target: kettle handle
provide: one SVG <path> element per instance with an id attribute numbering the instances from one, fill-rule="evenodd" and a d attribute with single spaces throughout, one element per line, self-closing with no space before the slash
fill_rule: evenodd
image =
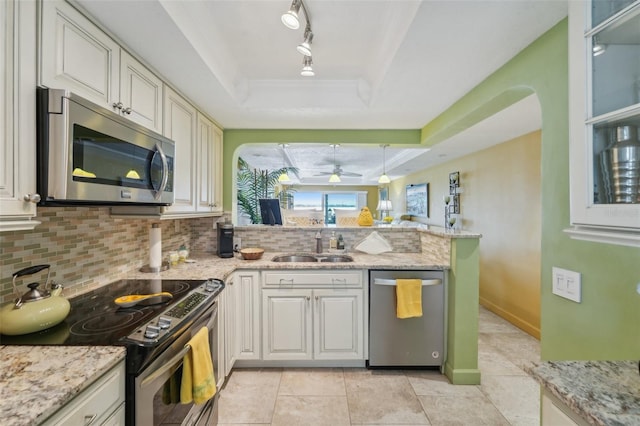
<path id="1" fill-rule="evenodd" d="M 46 264 L 42 264 L 44 265 L 36 265 L 25 268 L 18 271 L 13 274 L 14 279 L 15 278 L 27 275 L 31 275 L 39 272 L 45 269 L 50 268 L 50 265 Z"/>

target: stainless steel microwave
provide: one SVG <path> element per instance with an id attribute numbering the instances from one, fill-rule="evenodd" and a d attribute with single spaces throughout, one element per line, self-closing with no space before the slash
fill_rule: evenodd
<path id="1" fill-rule="evenodd" d="M 56 89 L 37 88 L 37 188 L 41 198 L 39 205 L 171 205 L 174 199 L 174 186 L 175 142 L 68 91 Z"/>

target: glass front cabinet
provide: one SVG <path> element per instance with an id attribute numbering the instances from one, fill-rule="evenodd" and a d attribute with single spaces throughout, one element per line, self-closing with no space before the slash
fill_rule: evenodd
<path id="1" fill-rule="evenodd" d="M 569 1 L 569 98 L 571 227 L 565 231 L 573 238 L 640 247 L 640 0 L 597 0 L 593 1 Z"/>

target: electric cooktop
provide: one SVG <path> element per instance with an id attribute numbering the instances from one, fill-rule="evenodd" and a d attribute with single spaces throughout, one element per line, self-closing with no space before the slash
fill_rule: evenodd
<path id="1" fill-rule="evenodd" d="M 0 335 L 0 344 L 7 345 L 15 344 L 30 345 L 118 345 L 131 344 L 126 338 L 158 316 L 167 313 L 175 318 L 178 311 L 182 318 L 189 313 L 201 309 L 205 309 L 224 287 L 222 281 L 214 279 L 206 280 L 161 280 L 120 280 L 71 299 L 69 299 L 71 306 L 70 313 L 63 322 L 51 328 L 39 332 L 16 336 Z M 145 300 L 132 307 L 126 308 L 120 307 L 114 303 L 115 299 L 121 296 L 133 294 L 150 294 L 169 291 L 174 297 L 160 296 Z"/>

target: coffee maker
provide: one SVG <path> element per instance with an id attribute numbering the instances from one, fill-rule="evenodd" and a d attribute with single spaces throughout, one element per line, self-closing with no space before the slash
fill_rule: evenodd
<path id="1" fill-rule="evenodd" d="M 232 258 L 234 255 L 233 247 L 233 243 L 234 229 L 233 224 L 229 223 L 217 223 L 217 255 L 221 258 Z"/>

